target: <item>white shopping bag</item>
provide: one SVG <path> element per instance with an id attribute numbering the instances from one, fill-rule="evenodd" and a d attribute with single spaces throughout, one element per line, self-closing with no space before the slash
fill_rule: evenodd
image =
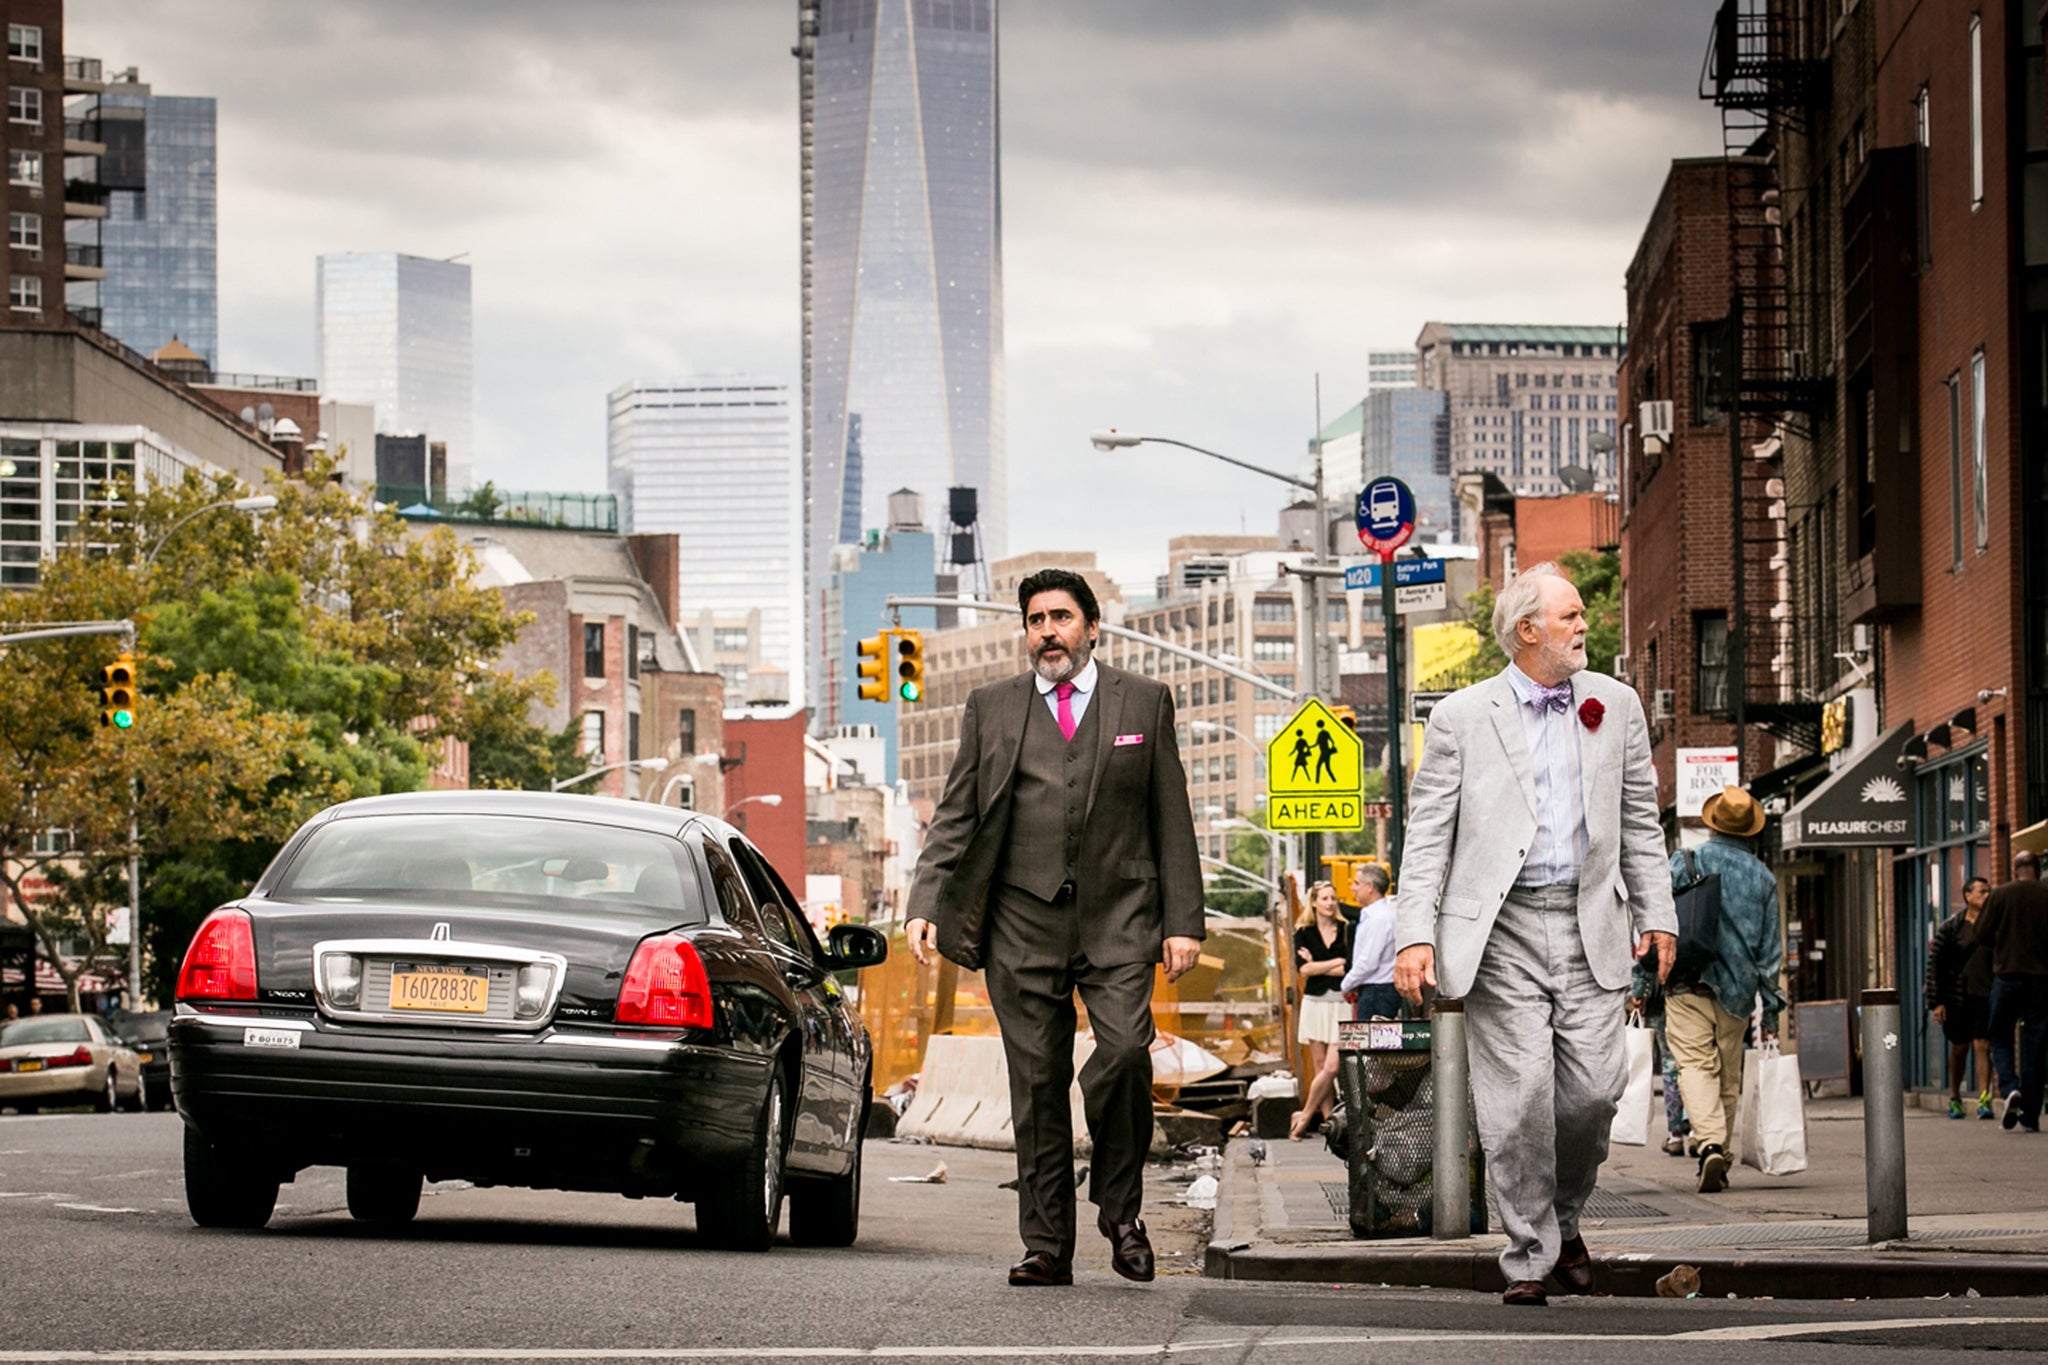
<path id="1" fill-rule="evenodd" d="M 1610 1143 L 1629 1145 L 1645 1145 L 1648 1141 L 1651 1121 L 1654 1031 L 1643 1026 L 1640 1014 L 1632 1016 L 1624 1035 L 1627 1061 L 1627 1082 L 1610 1129 Z"/>
<path id="2" fill-rule="evenodd" d="M 1804 1098 L 1797 1057 L 1781 1055 L 1776 1039 L 1767 1039 L 1762 1047 L 1746 1051 L 1738 1116 L 1738 1149 L 1741 1162 L 1767 1175 L 1782 1176 L 1804 1171 L 1807 1166 L 1803 1108 Z"/>

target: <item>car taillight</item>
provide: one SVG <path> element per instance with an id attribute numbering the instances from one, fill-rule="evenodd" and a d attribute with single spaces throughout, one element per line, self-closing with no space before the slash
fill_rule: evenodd
<path id="1" fill-rule="evenodd" d="M 257 999 L 257 975 L 251 922 L 245 911 L 224 908 L 214 912 L 201 924 L 186 955 L 175 992 L 178 1000 L 253 1000 Z"/>
<path id="2" fill-rule="evenodd" d="M 93 1058 L 87 1046 L 81 1045 L 70 1053 L 59 1056 L 51 1056 L 44 1059 L 46 1069 L 80 1066 L 88 1066 L 92 1064 Z"/>
<path id="3" fill-rule="evenodd" d="M 694 945 L 680 935 L 670 934 L 642 941 L 637 947 L 625 975 L 615 1015 L 616 1023 L 667 1027 L 710 1027 L 714 1021 L 708 977 Z"/>

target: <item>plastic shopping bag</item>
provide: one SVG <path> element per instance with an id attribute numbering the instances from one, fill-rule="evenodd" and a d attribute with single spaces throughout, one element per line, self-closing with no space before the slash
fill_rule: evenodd
<path id="1" fill-rule="evenodd" d="M 1738 1118 L 1738 1144 L 1740 1161 L 1768 1175 L 1780 1176 L 1805 1171 L 1807 1164 L 1804 1124 L 1804 1097 L 1797 1057 L 1781 1055 L 1776 1039 L 1767 1039 L 1762 1047 L 1746 1051 Z"/>
<path id="2" fill-rule="evenodd" d="M 1654 1031 L 1644 1026 L 1640 1014 L 1632 1016 L 1624 1032 L 1627 1064 L 1627 1082 L 1610 1129 L 1610 1143 L 1641 1146 L 1648 1142 L 1651 1120 Z"/>

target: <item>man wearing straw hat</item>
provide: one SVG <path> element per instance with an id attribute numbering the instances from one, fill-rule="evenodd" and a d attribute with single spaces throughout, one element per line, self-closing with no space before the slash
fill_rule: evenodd
<path id="1" fill-rule="evenodd" d="M 1729 785 L 1706 799 L 1700 817 L 1711 833 L 1701 846 L 1672 855 L 1670 863 L 1674 885 L 1688 884 L 1694 875 L 1720 877 L 1720 917 L 1713 958 L 1690 971 L 1676 967 L 1665 984 L 1666 1038 L 1673 1056 L 1699 1162 L 1698 1192 L 1709 1195 L 1725 1189 L 1731 1161 L 1728 1148 L 1741 1091 L 1744 1032 L 1759 995 L 1763 1000 L 1763 1035 L 1775 1036 L 1784 1001 L 1777 984 L 1783 958 L 1776 877 L 1753 853 L 1751 841 L 1766 825 L 1762 807 L 1741 786 Z M 1638 990 L 1648 989 L 1638 968 Z"/>

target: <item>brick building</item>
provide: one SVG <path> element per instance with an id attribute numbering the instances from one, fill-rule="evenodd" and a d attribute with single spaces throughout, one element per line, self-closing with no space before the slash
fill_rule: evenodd
<path id="1" fill-rule="evenodd" d="M 105 89 L 97 62 L 64 58 L 63 0 L 0 0 L 0 18 L 6 28 L 6 116 L 0 134 L 8 174 L 0 188 L 8 225 L 6 326 L 56 329 L 65 327 L 67 280 L 95 281 L 103 276 L 96 254 L 98 223 L 106 217 L 105 197 L 94 172 L 73 177 L 67 170 L 67 158 L 77 156 L 81 169 L 96 165 L 103 148 L 94 124 L 66 125 L 66 97 L 96 95 Z M 92 249 L 67 250 L 73 220 Z"/>
<path id="2" fill-rule="evenodd" d="M 731 710 L 725 716 L 723 769 L 725 773 L 723 816 L 751 839 L 790 887 L 804 887 L 807 873 L 806 790 L 805 776 L 807 712 L 801 708 Z"/>

